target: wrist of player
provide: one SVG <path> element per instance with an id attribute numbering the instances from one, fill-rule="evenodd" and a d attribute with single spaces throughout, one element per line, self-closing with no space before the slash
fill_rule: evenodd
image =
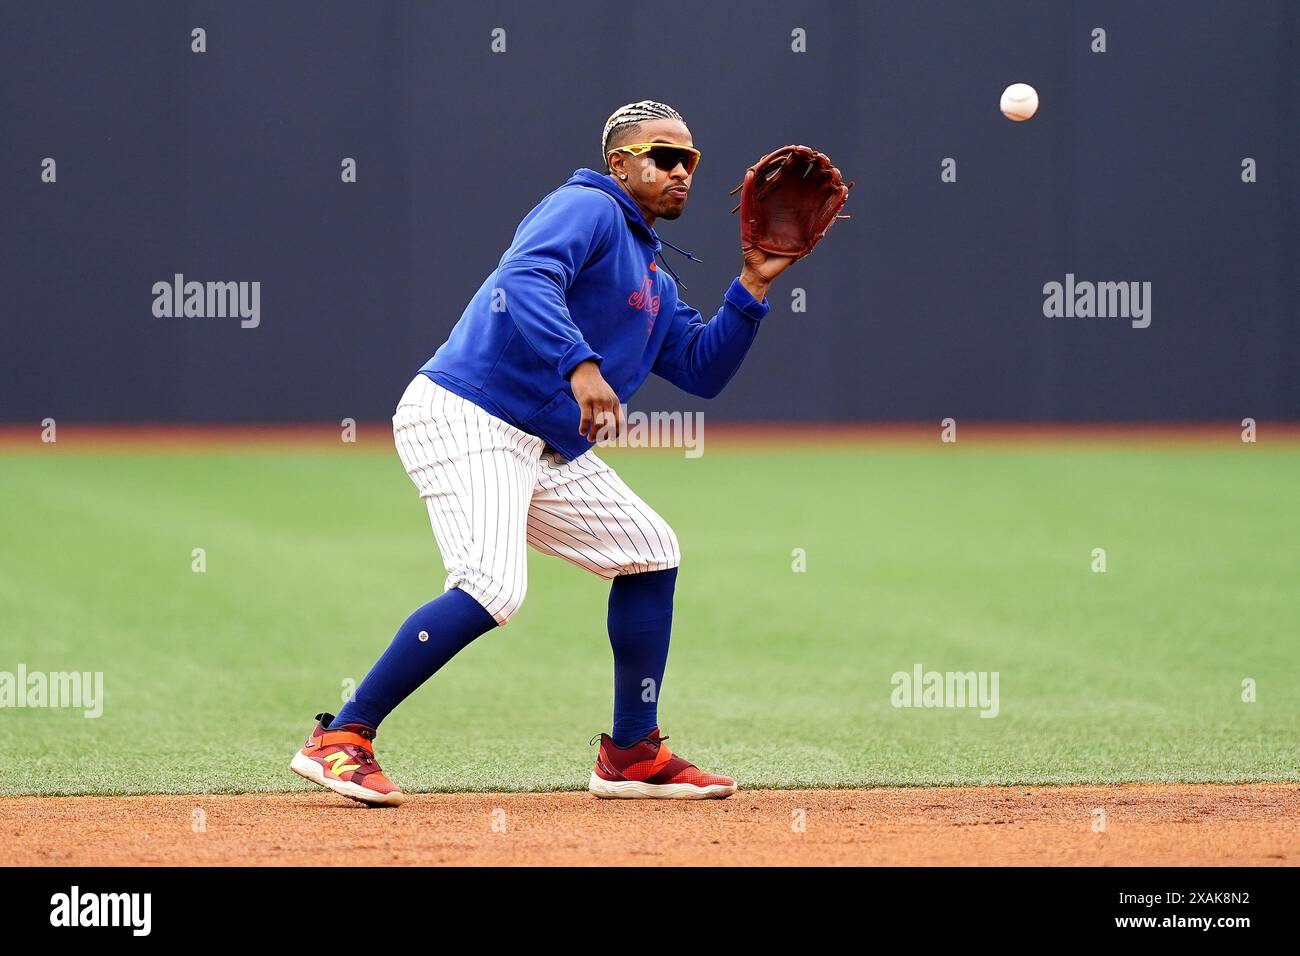
<path id="1" fill-rule="evenodd" d="M 575 365 L 569 372 L 567 377 L 571 383 L 585 380 L 594 374 L 595 376 L 600 377 L 599 368 L 599 363 L 593 359 L 587 359 Z"/>
<path id="2" fill-rule="evenodd" d="M 746 263 L 739 276 L 740 283 L 756 300 L 761 302 L 766 296 L 772 280 L 747 263 Z"/>

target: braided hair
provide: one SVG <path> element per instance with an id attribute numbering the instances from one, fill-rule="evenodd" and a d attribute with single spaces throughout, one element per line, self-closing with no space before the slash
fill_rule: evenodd
<path id="1" fill-rule="evenodd" d="M 602 153 L 607 170 L 611 140 L 616 132 L 622 130 L 634 133 L 641 122 L 659 119 L 670 119 L 682 121 L 681 115 L 668 105 L 650 100 L 644 100 L 623 106 L 610 115 L 605 124 L 602 136 Z"/>

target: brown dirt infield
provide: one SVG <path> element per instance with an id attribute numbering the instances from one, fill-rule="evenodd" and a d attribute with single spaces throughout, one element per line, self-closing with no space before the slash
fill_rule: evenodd
<path id="1" fill-rule="evenodd" d="M 421 794 L 398 809 L 369 809 L 329 794 L 284 794 L 25 798 L 0 798 L 0 824 L 10 865 L 995 865 L 1300 865 L 1300 787 L 1294 784 L 1196 785 L 1128 785 L 1103 786 L 743 791 L 728 800 L 695 802 L 599 801 L 584 792 L 531 794 Z M 1096 809 L 1105 812 L 1105 832 L 1095 831 Z"/>

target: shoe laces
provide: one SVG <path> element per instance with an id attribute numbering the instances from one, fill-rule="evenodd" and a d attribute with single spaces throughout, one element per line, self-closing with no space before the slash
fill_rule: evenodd
<path id="1" fill-rule="evenodd" d="M 360 762 L 365 770 L 370 767 L 379 767 L 372 751 L 367 750 L 359 745 L 353 744 L 342 744 L 349 757 Z"/>

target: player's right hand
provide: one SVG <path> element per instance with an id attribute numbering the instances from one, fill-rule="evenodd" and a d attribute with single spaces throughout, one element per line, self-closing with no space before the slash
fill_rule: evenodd
<path id="1" fill-rule="evenodd" d="M 595 361 L 588 360 L 575 367 L 569 379 L 574 396 L 581 409 L 579 431 L 590 441 L 613 438 L 621 433 L 623 425 L 621 403 L 616 393 L 603 378 Z"/>

